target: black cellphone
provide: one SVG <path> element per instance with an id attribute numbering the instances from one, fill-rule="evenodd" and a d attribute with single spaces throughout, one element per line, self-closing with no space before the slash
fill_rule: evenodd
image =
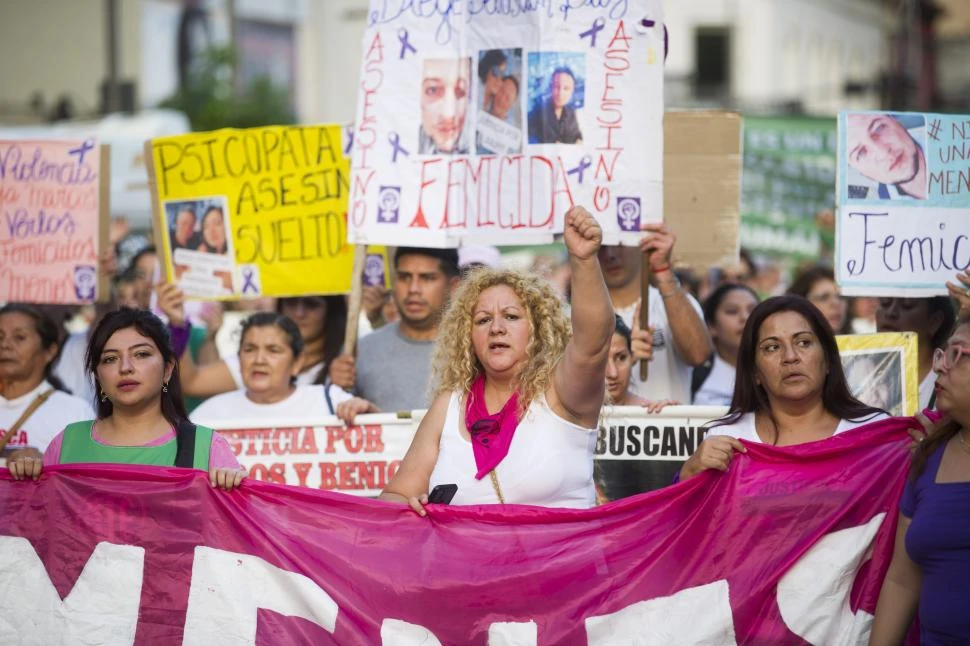
<path id="1" fill-rule="evenodd" d="M 449 504 L 455 495 L 458 488 L 457 484 L 444 484 L 435 486 L 429 494 L 428 497 L 428 502 L 436 504 Z"/>

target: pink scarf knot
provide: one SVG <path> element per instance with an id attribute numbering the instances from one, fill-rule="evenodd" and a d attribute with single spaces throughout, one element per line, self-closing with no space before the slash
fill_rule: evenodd
<path id="1" fill-rule="evenodd" d="M 485 380 L 484 374 L 479 374 L 473 382 L 466 402 L 465 422 L 470 434 L 476 466 L 478 470 L 475 477 L 480 480 L 495 468 L 507 455 L 516 429 L 520 420 L 518 413 L 518 391 L 514 392 L 500 411 L 493 415 L 489 415 L 486 405 L 484 392 Z"/>

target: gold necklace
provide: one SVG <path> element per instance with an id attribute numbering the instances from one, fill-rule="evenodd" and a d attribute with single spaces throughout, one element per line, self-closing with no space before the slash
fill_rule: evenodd
<path id="1" fill-rule="evenodd" d="M 969 453 L 970 453 L 970 446 L 963 437 L 965 429 L 961 429 L 957 434 L 960 443 L 963 449 Z"/>

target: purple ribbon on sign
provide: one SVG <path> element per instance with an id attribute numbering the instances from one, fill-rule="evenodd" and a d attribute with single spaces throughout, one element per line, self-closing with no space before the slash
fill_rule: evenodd
<path id="1" fill-rule="evenodd" d="M 580 39 L 590 37 L 590 47 L 595 47 L 597 34 L 605 27 L 605 20 L 601 17 L 596 19 L 590 28 L 586 31 L 579 34 Z"/>
<path id="2" fill-rule="evenodd" d="M 84 157 L 86 153 L 94 148 L 94 143 L 92 139 L 89 139 L 85 141 L 77 148 L 72 149 L 68 151 L 69 154 L 78 156 L 78 166 L 82 165 L 84 161 Z"/>
<path id="3" fill-rule="evenodd" d="M 242 289 L 242 293 L 245 294 L 251 289 L 257 296 L 259 293 L 259 289 L 253 280 L 254 276 L 254 270 L 250 267 L 245 267 L 242 271 L 242 275 L 244 283 Z"/>
<path id="4" fill-rule="evenodd" d="M 399 58 L 403 60 L 407 52 L 417 53 L 416 49 L 409 41 L 409 34 L 406 28 L 401 28 L 398 32 L 399 41 L 401 44 L 401 49 Z"/>
<path id="5" fill-rule="evenodd" d="M 344 151 L 344 156 L 349 156 L 352 150 L 354 142 L 354 129 L 353 125 L 349 125 L 344 128 L 347 139 L 347 142 Z"/>
<path id="6" fill-rule="evenodd" d="M 390 132 L 388 137 L 389 142 L 393 148 L 392 151 L 392 163 L 396 163 L 399 153 L 408 157 L 409 153 L 400 143 L 400 136 L 395 132 Z"/>
<path id="7" fill-rule="evenodd" d="M 577 176 L 577 183 L 581 184 L 583 183 L 584 171 L 591 166 L 591 159 L 589 155 L 583 157 L 577 166 L 567 171 L 567 174 Z"/>

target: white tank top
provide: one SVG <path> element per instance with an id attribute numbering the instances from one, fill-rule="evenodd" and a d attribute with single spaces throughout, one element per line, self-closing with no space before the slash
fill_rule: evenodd
<path id="1" fill-rule="evenodd" d="M 551 410 L 543 396 L 529 406 L 513 437 L 508 454 L 496 468 L 499 484 L 506 503 L 569 508 L 588 508 L 594 506 L 593 459 L 597 429 L 586 429 L 561 418 Z M 439 455 L 430 479 L 429 490 L 440 484 L 458 484 L 458 489 L 452 503 L 462 505 L 499 504 L 490 476 L 476 480 L 475 475 L 477 471 L 471 441 L 461 436 L 459 429 L 459 414 L 462 401 L 458 393 L 453 393 L 450 398 L 439 444 Z"/>

